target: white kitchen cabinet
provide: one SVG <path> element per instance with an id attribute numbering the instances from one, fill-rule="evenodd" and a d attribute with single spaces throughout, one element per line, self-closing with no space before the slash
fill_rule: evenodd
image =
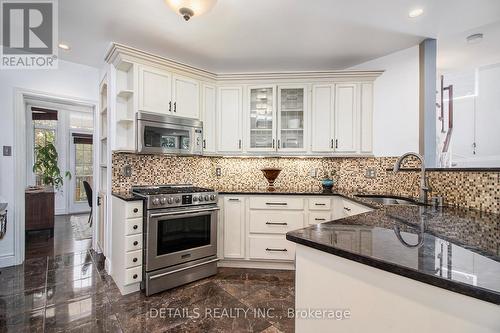
<path id="1" fill-rule="evenodd" d="M 278 107 L 277 114 L 278 121 L 277 123 L 278 127 L 277 138 L 278 142 L 277 147 L 278 151 L 288 151 L 292 152 L 297 151 L 305 151 L 306 147 L 307 130 L 307 87 L 303 86 L 278 86 Z"/>
<path id="2" fill-rule="evenodd" d="M 171 92 L 172 88 L 171 87 L 172 75 L 166 71 L 152 67 L 140 66 L 139 69 L 139 109 L 142 111 L 170 114 L 171 112 L 171 103 L 172 97 Z"/>
<path id="3" fill-rule="evenodd" d="M 237 86 L 218 87 L 217 105 L 218 121 L 218 140 L 217 144 L 219 152 L 224 152 L 233 153 L 242 151 L 242 87 Z"/>
<path id="4" fill-rule="evenodd" d="M 202 110 L 203 132 L 203 149 L 204 153 L 216 153 L 216 86 L 204 84 L 202 88 Z"/>
<path id="5" fill-rule="evenodd" d="M 372 153 L 373 149 L 373 144 L 372 140 L 373 134 L 373 83 L 362 83 L 360 86 L 360 117 L 361 121 L 360 142 L 360 153 Z"/>
<path id="6" fill-rule="evenodd" d="M 224 197 L 224 201 L 223 206 L 224 206 L 223 215 L 224 226 L 223 237 L 223 252 L 224 258 L 240 259 L 245 257 L 245 208 L 244 199 L 240 197 Z"/>
<path id="7" fill-rule="evenodd" d="M 356 84 L 337 84 L 335 87 L 335 115 L 334 119 L 335 125 L 335 140 L 334 149 L 336 152 L 349 153 L 356 153 L 358 145 L 357 138 L 357 134 L 360 128 L 360 124 L 357 120 L 357 103 Z"/>
<path id="8" fill-rule="evenodd" d="M 274 86 L 253 86 L 248 89 L 248 111 L 247 126 L 248 132 L 247 134 L 248 140 L 245 140 L 248 146 L 247 151 L 276 151 L 276 105 L 275 101 L 276 91 Z"/>
<path id="9" fill-rule="evenodd" d="M 312 112 L 311 149 L 314 152 L 325 152 L 332 151 L 334 147 L 333 142 L 334 114 L 334 98 L 335 94 L 334 85 L 330 84 L 320 84 L 318 85 L 313 85 L 312 92 Z"/>
<path id="10" fill-rule="evenodd" d="M 172 114 L 176 116 L 198 119 L 200 118 L 200 104 L 199 102 L 200 98 L 199 93 L 200 95 L 199 85 L 198 81 L 183 76 L 175 75 L 172 78 Z"/>

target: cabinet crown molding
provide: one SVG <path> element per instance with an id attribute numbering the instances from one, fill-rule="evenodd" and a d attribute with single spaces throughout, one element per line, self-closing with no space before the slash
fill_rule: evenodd
<path id="1" fill-rule="evenodd" d="M 105 60 L 108 63 L 116 64 L 121 61 L 142 62 L 144 61 L 162 66 L 166 66 L 176 70 L 190 73 L 211 80 L 231 82 L 235 81 L 244 80 L 260 81 L 265 80 L 283 80 L 340 79 L 353 78 L 360 80 L 373 81 L 385 71 L 381 70 L 371 70 L 367 71 L 359 70 L 336 70 L 314 71 L 265 72 L 241 73 L 215 73 L 179 62 L 123 44 L 113 42 L 106 53 Z"/>

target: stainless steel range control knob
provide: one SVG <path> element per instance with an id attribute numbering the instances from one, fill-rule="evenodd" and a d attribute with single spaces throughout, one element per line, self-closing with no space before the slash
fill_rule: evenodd
<path id="1" fill-rule="evenodd" d="M 210 200 L 209 195 L 205 195 L 204 198 L 205 201 L 209 201 Z"/>
<path id="2" fill-rule="evenodd" d="M 193 196 L 192 200 L 193 202 L 197 202 L 198 201 L 198 197 L 194 196 Z"/>
<path id="3" fill-rule="evenodd" d="M 182 200 L 178 197 L 175 198 L 175 203 L 180 203 L 181 201 Z"/>
<path id="4" fill-rule="evenodd" d="M 167 200 L 166 197 L 162 197 L 160 200 L 161 204 L 164 205 L 165 204 Z"/>
<path id="5" fill-rule="evenodd" d="M 202 202 L 203 201 L 203 197 L 201 194 L 199 197 L 199 201 Z"/>
<path id="6" fill-rule="evenodd" d="M 155 198 L 152 200 L 152 204 L 156 206 L 157 204 L 158 206 L 160 202 L 159 198 Z"/>
<path id="7" fill-rule="evenodd" d="M 174 200 L 173 197 L 169 197 L 167 201 L 169 203 L 167 204 L 172 204 Z"/>
<path id="8" fill-rule="evenodd" d="M 215 200 L 216 197 L 215 194 L 211 194 L 213 195 L 210 195 L 210 200 L 213 200 L 211 201 Z"/>

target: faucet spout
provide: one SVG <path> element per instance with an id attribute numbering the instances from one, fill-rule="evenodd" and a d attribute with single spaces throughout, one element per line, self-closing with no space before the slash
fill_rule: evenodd
<path id="1" fill-rule="evenodd" d="M 419 201 L 425 204 L 428 200 L 428 192 L 431 190 L 428 184 L 428 180 L 426 174 L 425 162 L 423 157 L 419 154 L 412 152 L 408 152 L 399 157 L 394 166 L 393 171 L 396 172 L 400 171 L 402 163 L 407 157 L 412 156 L 416 158 L 420 161 L 421 165 L 420 186 L 420 192 Z"/>

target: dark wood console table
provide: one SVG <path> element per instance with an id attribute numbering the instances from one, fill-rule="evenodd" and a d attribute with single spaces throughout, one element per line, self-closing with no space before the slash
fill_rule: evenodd
<path id="1" fill-rule="evenodd" d="M 54 231 L 54 204 L 55 192 L 52 190 L 37 190 L 27 189 L 25 192 L 25 231 L 42 230 L 49 230 L 52 238 Z"/>

